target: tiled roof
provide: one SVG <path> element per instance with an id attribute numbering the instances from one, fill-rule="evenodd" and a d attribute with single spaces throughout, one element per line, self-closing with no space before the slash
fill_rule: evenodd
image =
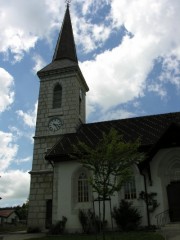
<path id="1" fill-rule="evenodd" d="M 71 21 L 69 9 L 69 8 L 68 4 L 67 7 L 64 18 L 60 34 L 59 33 L 59 38 L 56 47 L 55 52 L 53 57 L 53 61 L 59 60 L 62 59 L 69 59 L 75 62 L 78 62 L 77 58 L 76 49 L 75 45 L 74 38 Z"/>
<path id="2" fill-rule="evenodd" d="M 79 69 L 75 43 L 74 41 L 74 37 L 72 27 L 69 10 L 69 6 L 67 4 L 67 7 L 64 18 L 60 33 L 59 32 L 59 37 L 57 42 L 53 58 L 51 63 L 38 72 L 38 76 L 49 74 L 49 72 L 56 71 L 65 71 L 70 68 L 74 68 Z"/>
<path id="3" fill-rule="evenodd" d="M 82 124 L 76 133 L 69 134 L 65 134 L 49 152 L 46 156 L 46 160 L 52 160 L 61 156 L 66 156 L 71 153 L 72 153 L 73 149 L 73 145 L 74 145 L 81 141 L 93 147 L 95 146 L 102 137 L 103 132 L 108 133 L 112 127 L 113 128 L 116 129 L 119 133 L 123 135 L 125 141 L 130 141 L 136 140 L 139 136 L 141 140 L 141 147 L 145 149 L 153 146 L 160 138 L 172 123 L 180 123 L 180 112 L 175 112 L 177 113 L 172 113 L 156 115 L 147 116 L 125 119 L 109 121 L 101 122 L 86 124 Z"/>
<path id="4" fill-rule="evenodd" d="M 0 217 L 8 218 L 13 212 L 14 214 L 14 210 L 12 209 L 7 209 L 3 210 L 0 210 Z"/>
<path id="5" fill-rule="evenodd" d="M 72 60 L 67 59 L 63 59 L 59 61 L 55 61 L 49 64 L 45 67 L 39 71 L 37 72 L 38 76 L 40 76 L 42 74 L 46 74 L 46 72 L 55 71 L 67 71 L 67 68 L 69 72 L 69 68 L 74 69 L 79 69 L 78 63 L 72 61 Z"/>

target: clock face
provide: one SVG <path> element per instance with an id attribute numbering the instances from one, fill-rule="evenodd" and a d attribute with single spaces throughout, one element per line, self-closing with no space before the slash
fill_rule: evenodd
<path id="1" fill-rule="evenodd" d="M 50 131 L 54 132 L 59 130 L 61 128 L 62 124 L 62 120 L 58 118 L 53 118 L 51 121 L 50 119 L 49 126 Z"/>

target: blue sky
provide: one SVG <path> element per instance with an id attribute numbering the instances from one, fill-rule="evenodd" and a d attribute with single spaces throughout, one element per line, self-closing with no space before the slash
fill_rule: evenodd
<path id="1" fill-rule="evenodd" d="M 174 0 L 76 0 L 72 0 L 70 10 L 80 67 L 90 89 L 87 95 L 87 122 L 91 122 L 180 111 L 180 30 L 179 26 L 180 20 L 180 0 Z M 39 81 L 36 72 L 47 64 L 51 62 L 65 10 L 65 0 L 33 0 L 29 1 L 21 0 L 0 1 L 0 135 L 0 196 L 4 199 L 0 200 L 0 207 L 22 204 L 28 199 L 30 177 L 28 173 L 31 169 L 33 146 L 33 139 L 35 127 L 39 85 Z"/>

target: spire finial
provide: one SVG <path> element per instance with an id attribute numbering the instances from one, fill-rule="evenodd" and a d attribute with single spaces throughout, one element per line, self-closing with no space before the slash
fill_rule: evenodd
<path id="1" fill-rule="evenodd" d="M 67 6 L 68 8 L 71 2 L 71 0 L 67 0 L 65 1 L 67 5 Z"/>

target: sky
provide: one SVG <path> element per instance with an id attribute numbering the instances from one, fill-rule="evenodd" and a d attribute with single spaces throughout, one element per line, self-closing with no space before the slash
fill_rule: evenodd
<path id="1" fill-rule="evenodd" d="M 90 89 L 87 95 L 87 122 L 93 122 L 157 114 L 180 111 L 180 0 L 71 0 L 70 11 L 80 68 Z M 51 62 L 64 15 L 66 6 L 65 0 L 12 0 L 6 1 L 0 0 L 0 177 L 0 198 L 0 207 L 20 205 L 27 201 L 29 194 L 30 177 L 29 172 L 32 166 L 33 140 L 35 129 L 38 100 L 39 82 L 36 72 Z"/>

